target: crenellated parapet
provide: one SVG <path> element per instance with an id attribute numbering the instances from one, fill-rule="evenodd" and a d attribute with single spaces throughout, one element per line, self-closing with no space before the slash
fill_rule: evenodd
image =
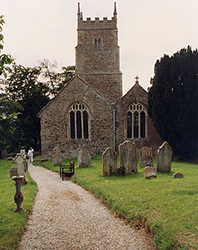
<path id="1" fill-rule="evenodd" d="M 83 15 L 81 11 L 80 13 L 80 3 L 78 3 L 78 30 L 82 30 L 97 29 L 117 29 L 117 18 L 116 3 L 114 3 L 114 8 L 113 17 L 110 19 L 106 18 L 108 17 L 103 17 L 102 21 L 101 19 L 100 21 L 99 17 L 95 17 L 95 20 L 92 20 L 91 17 L 87 17 L 87 19 L 85 20 L 83 20 Z"/>

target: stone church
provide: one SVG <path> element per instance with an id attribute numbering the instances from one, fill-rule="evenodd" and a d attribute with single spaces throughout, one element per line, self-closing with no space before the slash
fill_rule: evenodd
<path id="1" fill-rule="evenodd" d="M 115 2 L 114 7 L 113 16 L 110 20 L 105 17 L 101 21 L 97 16 L 94 21 L 89 18 L 83 21 L 83 16 L 78 2 L 77 25 L 77 45 L 75 49 L 76 55 L 76 66 L 75 76 L 39 113 L 41 128 L 41 142 L 42 158 L 46 158 L 50 159 L 55 152 L 60 151 L 63 159 L 77 157 L 80 148 L 86 146 L 92 155 L 104 152 L 107 147 L 111 147 L 118 151 L 119 144 L 127 140 L 134 142 L 137 148 L 145 145 L 152 147 L 155 154 L 156 148 L 162 143 L 154 128 L 151 120 L 147 113 L 148 101 L 148 93 L 140 86 L 138 77 L 136 77 L 134 86 L 123 96 L 122 91 L 122 74 L 120 70 L 120 55 L 118 43 L 117 12 Z"/>

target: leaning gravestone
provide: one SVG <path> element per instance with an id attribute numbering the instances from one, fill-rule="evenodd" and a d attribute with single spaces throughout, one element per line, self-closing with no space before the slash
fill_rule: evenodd
<path id="1" fill-rule="evenodd" d="M 168 142 L 165 141 L 158 149 L 157 154 L 157 171 L 168 172 L 172 171 L 171 170 L 171 164 L 172 154 L 173 152 L 171 147 Z"/>
<path id="2" fill-rule="evenodd" d="M 148 179 L 152 177 L 156 178 L 156 172 L 155 168 L 151 165 L 148 165 L 144 168 L 145 178 Z"/>
<path id="3" fill-rule="evenodd" d="M 103 176 L 109 176 L 113 173 L 116 173 L 117 169 L 117 154 L 114 149 L 110 148 L 107 148 L 103 154 L 102 156 L 103 172 Z"/>
<path id="4" fill-rule="evenodd" d="M 120 169 L 123 169 L 125 174 L 136 173 L 137 171 L 137 162 L 136 151 L 135 144 L 130 141 L 126 141 L 119 145 L 120 164 Z"/>
<path id="5" fill-rule="evenodd" d="M 6 159 L 7 158 L 7 154 L 8 154 L 6 149 L 4 149 L 3 151 L 2 149 L 1 155 L 1 159 Z"/>
<path id="6" fill-rule="evenodd" d="M 62 158 L 60 154 L 60 151 L 56 152 L 53 156 L 53 165 L 56 166 L 62 165 Z"/>
<path id="7" fill-rule="evenodd" d="M 183 174 L 179 172 L 177 172 L 173 174 L 173 178 L 183 178 Z"/>
<path id="8" fill-rule="evenodd" d="M 82 147 L 80 150 L 78 157 L 78 166 L 81 167 L 90 167 L 91 165 L 91 156 L 87 147 Z"/>
<path id="9" fill-rule="evenodd" d="M 140 156 L 139 161 L 140 167 L 143 168 L 147 165 L 149 165 L 153 166 L 152 148 L 146 147 L 148 146 L 143 146 L 140 150 L 139 158 Z"/>
<path id="10" fill-rule="evenodd" d="M 24 169 L 24 163 L 26 160 L 25 156 L 24 158 L 19 152 L 14 159 L 14 163 L 15 162 L 17 163 L 18 175 L 19 176 L 25 176 Z"/>

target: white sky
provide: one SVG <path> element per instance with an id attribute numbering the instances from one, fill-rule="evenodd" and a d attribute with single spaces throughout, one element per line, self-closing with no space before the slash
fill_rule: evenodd
<path id="1" fill-rule="evenodd" d="M 140 78 L 140 83 L 146 90 L 150 85 L 150 79 L 153 75 L 153 71 L 156 60 L 161 58 L 165 54 L 170 55 L 189 45 L 194 49 L 198 48 L 198 0 L 117 0 L 118 24 L 118 32 L 120 51 L 121 72 L 123 73 L 123 92 L 126 93 L 134 83 L 134 79 L 137 74 Z M 75 65 L 75 50 L 77 34 L 77 6 L 78 0 L 0 0 L 0 15 L 4 15 L 6 23 L 3 28 L 4 42 L 4 48 L 3 53 L 9 53 L 15 58 L 17 63 L 26 66 L 36 66 L 45 58 L 52 62 L 56 61 L 60 70 L 62 66 Z M 114 4 L 114 0 L 80 0 L 82 14 L 84 19 L 90 16 L 93 21 L 97 15 L 101 19 L 105 17 L 111 18 L 113 14 Z"/>

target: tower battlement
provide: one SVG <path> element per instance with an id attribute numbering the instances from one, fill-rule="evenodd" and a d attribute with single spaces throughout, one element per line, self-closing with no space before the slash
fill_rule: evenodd
<path id="1" fill-rule="evenodd" d="M 114 3 L 114 8 L 113 17 L 110 19 L 106 18 L 108 17 L 103 17 L 102 21 L 101 19 L 100 21 L 99 17 L 95 17 L 95 20 L 92 20 L 91 17 L 87 17 L 87 19 L 85 20 L 83 20 L 83 15 L 81 11 L 80 13 L 80 3 L 78 3 L 78 29 L 86 30 L 89 29 L 116 29 L 117 27 L 117 16 L 116 7 L 116 3 Z"/>

